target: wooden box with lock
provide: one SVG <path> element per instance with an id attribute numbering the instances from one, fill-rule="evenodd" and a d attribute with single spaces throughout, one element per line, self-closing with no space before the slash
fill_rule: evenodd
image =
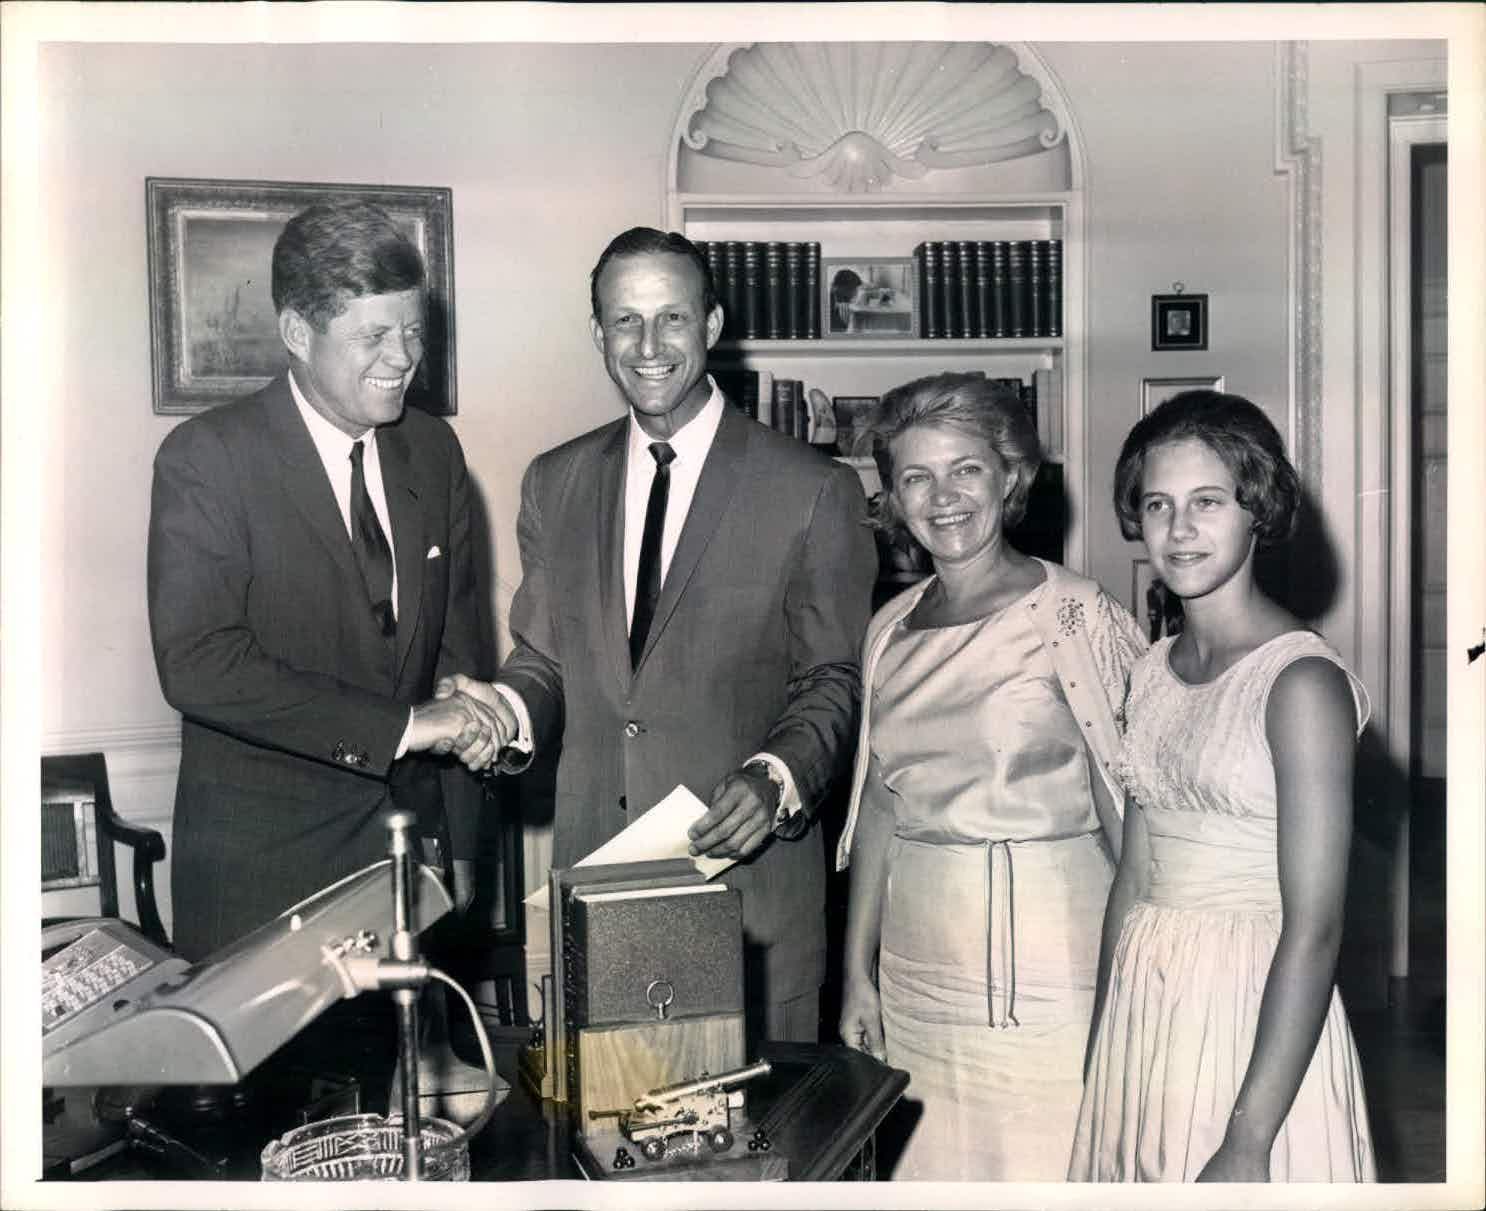
<path id="1" fill-rule="evenodd" d="M 593 867 L 592 876 L 567 888 L 562 907 L 562 1002 L 565 1031 L 566 1090 L 576 1129 L 583 1134 L 612 1129 L 612 1118 L 601 1125 L 593 1114 L 628 1106 L 649 1090 L 736 1068 L 744 1063 L 743 959 L 740 893 L 721 883 L 698 882 L 679 885 L 634 885 L 634 880 L 605 881 L 602 867 Z"/>

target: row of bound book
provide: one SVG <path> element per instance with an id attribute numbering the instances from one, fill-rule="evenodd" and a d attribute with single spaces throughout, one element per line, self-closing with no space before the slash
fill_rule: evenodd
<path id="1" fill-rule="evenodd" d="M 814 339 L 820 337 L 820 271 L 821 249 L 819 242 L 741 241 L 693 241 L 710 266 L 716 293 L 724 308 L 723 338 L 735 340 L 770 339 Z"/>
<path id="2" fill-rule="evenodd" d="M 924 241 L 914 251 L 920 299 L 919 334 L 924 339 L 973 338 L 1008 339 L 1062 336 L 1063 252 L 1061 239 L 1042 240 L 950 241 Z"/>
<path id="3" fill-rule="evenodd" d="M 878 396 L 827 396 L 822 390 L 806 388 L 799 380 L 777 378 L 771 371 L 740 368 L 711 369 L 712 377 L 731 403 L 746 415 L 779 431 L 844 456 L 871 454 L 863 440 L 866 417 L 880 401 Z M 1056 455 L 1062 448 L 1060 382 L 1054 380 L 1055 371 L 1036 369 L 1029 382 L 1015 376 L 990 379 L 991 390 L 1001 400 L 1024 407 L 1033 424 L 1045 455 Z M 1047 403 L 1039 409 L 1039 397 Z"/>
<path id="4" fill-rule="evenodd" d="M 821 392 L 814 392 L 817 402 L 813 408 L 810 394 L 800 380 L 777 377 L 769 370 L 730 369 L 711 370 L 712 376 L 725 395 L 744 414 L 782 433 L 816 444 L 834 447 L 836 436 L 834 419 L 830 412 L 829 403 Z"/>

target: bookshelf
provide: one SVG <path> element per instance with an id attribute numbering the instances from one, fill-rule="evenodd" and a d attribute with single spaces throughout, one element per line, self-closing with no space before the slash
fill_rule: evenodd
<path id="1" fill-rule="evenodd" d="M 1085 508 L 1084 441 L 1085 222 L 1081 150 L 1058 85 L 1029 45 L 1010 43 L 761 43 L 719 45 L 701 63 L 677 115 L 667 169 L 666 198 L 668 225 L 698 242 L 819 243 L 822 260 L 909 258 L 926 242 L 1061 241 L 1061 330 L 1057 335 L 1012 337 L 925 337 L 846 334 L 784 339 L 737 339 L 726 332 L 708 362 L 717 371 L 760 370 L 836 396 L 876 396 L 903 382 L 940 371 L 973 371 L 1039 385 L 1038 422 L 1047 460 L 1062 477 L 1062 561 L 1080 571 L 1087 562 L 1081 518 Z"/>

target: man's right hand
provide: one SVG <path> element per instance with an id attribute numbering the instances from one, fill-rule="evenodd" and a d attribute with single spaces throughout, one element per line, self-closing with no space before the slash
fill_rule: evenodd
<path id="1" fill-rule="evenodd" d="M 451 689 L 414 708 L 408 746 L 408 751 L 429 751 L 440 754 L 453 753 L 471 770 L 477 772 L 488 767 L 515 731 L 514 719 L 508 708 L 498 709 L 486 703 L 481 696 Z M 481 684 L 460 677 L 472 687 Z M 445 689 L 442 681 L 438 689 Z"/>
<path id="2" fill-rule="evenodd" d="M 440 679 L 435 688 L 435 701 L 463 697 L 472 702 L 489 724 L 489 752 L 483 751 L 477 742 L 467 746 L 454 745 L 451 750 L 472 770 L 483 770 L 499 759 L 502 750 L 514 742 L 519 733 L 520 725 L 516 715 L 506 698 L 496 691 L 492 683 L 471 678 L 463 674 L 454 674 Z"/>

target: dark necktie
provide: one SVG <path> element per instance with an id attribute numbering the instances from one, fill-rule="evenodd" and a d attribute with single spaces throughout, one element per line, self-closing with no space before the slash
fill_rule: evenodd
<path id="1" fill-rule="evenodd" d="M 385 637 L 395 633 L 395 619 L 392 606 L 393 564 L 390 547 L 375 512 L 366 487 L 363 465 L 363 441 L 354 442 L 350 457 L 352 466 L 350 505 L 353 550 L 363 578 L 371 606 Z"/>
<path id="2" fill-rule="evenodd" d="M 650 443 L 649 450 L 657 465 L 648 499 L 639 560 L 633 616 L 629 637 L 632 667 L 638 664 L 654 616 L 662 585 L 662 543 L 670 480 L 669 465 L 675 457 L 674 451 L 666 442 Z"/>

